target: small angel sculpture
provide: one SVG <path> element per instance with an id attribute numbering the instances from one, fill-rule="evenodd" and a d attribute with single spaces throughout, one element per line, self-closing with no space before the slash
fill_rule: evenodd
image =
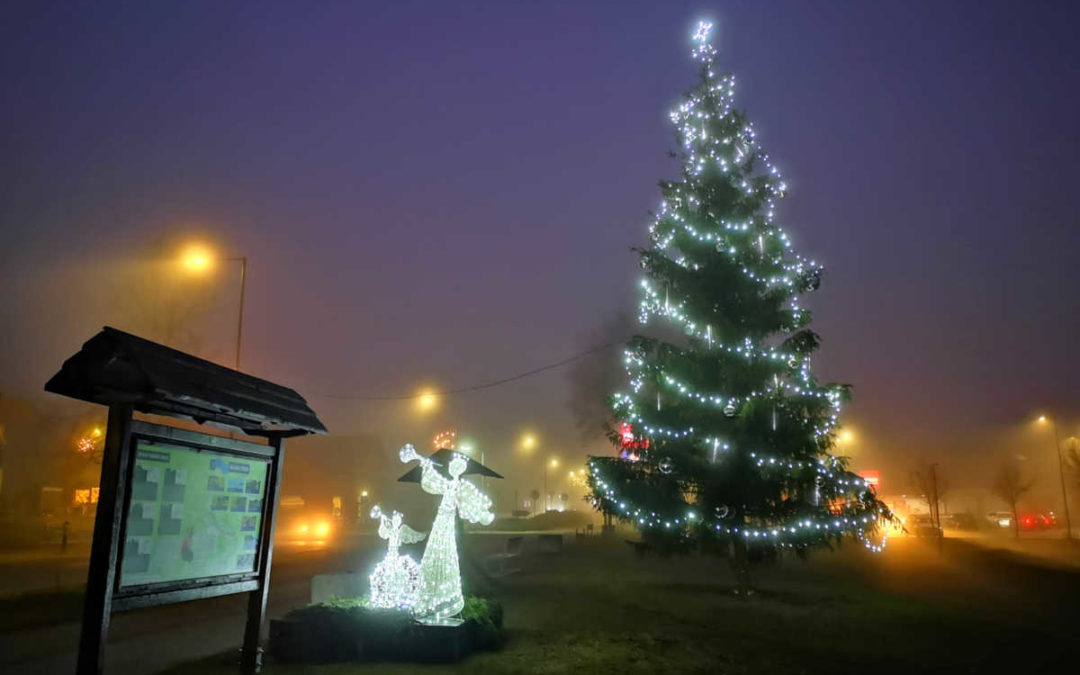
<path id="1" fill-rule="evenodd" d="M 398 453 L 402 462 L 420 461 L 422 470 L 421 487 L 426 493 L 443 495 L 420 566 L 420 587 L 413 613 L 421 621 L 427 623 L 447 623 L 465 607 L 462 589 L 456 537 L 456 519 L 458 515 L 470 522 L 488 525 L 494 520 L 491 510 L 492 501 L 471 483 L 460 478 L 468 466 L 468 458 L 456 453 L 448 465 L 449 479 L 440 474 L 431 460 L 420 456 L 412 445 L 406 444 Z"/>
<path id="2" fill-rule="evenodd" d="M 420 567 L 409 555 L 399 554 L 399 545 L 419 542 L 424 539 L 426 534 L 418 532 L 403 523 L 403 515 L 395 510 L 389 515 L 385 514 L 378 505 L 374 505 L 370 514 L 373 519 L 379 519 L 380 523 L 378 533 L 381 538 L 388 540 L 388 551 L 383 561 L 378 564 L 369 578 L 370 584 L 370 601 L 373 606 L 385 608 L 411 609 L 415 604 L 419 587 Z"/>

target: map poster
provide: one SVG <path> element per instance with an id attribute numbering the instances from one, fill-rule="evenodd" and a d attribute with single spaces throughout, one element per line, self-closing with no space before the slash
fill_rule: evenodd
<path id="1" fill-rule="evenodd" d="M 138 438 L 130 487 L 131 497 L 124 529 L 123 557 L 120 569 L 120 586 L 125 587 L 254 572 L 261 526 L 269 460 L 220 453 Z"/>

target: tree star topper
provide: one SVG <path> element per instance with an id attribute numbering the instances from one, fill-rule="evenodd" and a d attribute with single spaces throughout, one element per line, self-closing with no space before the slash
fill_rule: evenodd
<path id="1" fill-rule="evenodd" d="M 710 36 L 713 26 L 712 22 L 700 21 L 698 25 L 697 30 L 693 36 L 694 40 L 703 44 L 709 43 Z"/>

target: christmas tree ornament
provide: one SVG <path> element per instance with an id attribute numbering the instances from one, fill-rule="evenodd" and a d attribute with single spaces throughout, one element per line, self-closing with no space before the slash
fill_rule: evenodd
<path id="1" fill-rule="evenodd" d="M 729 400 L 725 406 L 723 410 L 724 414 L 728 417 L 732 417 L 736 415 L 737 408 L 733 400 Z"/>
<path id="2" fill-rule="evenodd" d="M 674 471 L 675 464 L 671 457 L 665 456 L 659 463 L 658 467 L 661 473 L 665 474 L 670 474 Z"/>
<path id="3" fill-rule="evenodd" d="M 719 520 L 723 520 L 728 518 L 730 514 L 730 508 L 726 505 L 721 505 L 714 508 L 714 514 L 715 518 Z"/>

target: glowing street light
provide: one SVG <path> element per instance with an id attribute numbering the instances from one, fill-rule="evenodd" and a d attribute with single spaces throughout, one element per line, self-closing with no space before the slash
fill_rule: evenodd
<path id="1" fill-rule="evenodd" d="M 439 402 L 439 398 L 436 392 L 431 389 L 424 389 L 415 397 L 415 404 L 418 410 L 423 413 L 430 412 L 437 408 Z"/>
<path id="2" fill-rule="evenodd" d="M 1066 485 L 1064 474 L 1064 465 L 1056 422 L 1051 418 L 1044 414 L 1037 417 L 1037 422 L 1043 424 L 1049 423 L 1052 427 L 1053 433 L 1055 451 L 1058 461 L 1063 504 L 1066 521 L 1066 539 L 1071 539 L 1071 521 L 1069 509 Z"/>
<path id="3" fill-rule="evenodd" d="M 187 271 L 200 274 L 209 271 L 215 257 L 209 248 L 201 244 L 194 243 L 187 246 L 181 254 L 181 264 Z"/>
<path id="4" fill-rule="evenodd" d="M 247 257 L 220 257 L 204 244 L 192 243 L 185 248 L 180 257 L 181 264 L 187 271 L 193 274 L 203 274 L 209 271 L 215 261 L 234 262 L 240 262 L 240 289 L 235 357 L 235 370 L 240 371 L 240 363 L 246 279 Z"/>
<path id="5" fill-rule="evenodd" d="M 554 469 L 558 467 L 559 463 L 558 458 L 551 458 L 544 462 L 544 511 L 546 512 L 550 506 L 547 485 L 548 470 L 549 466 Z"/>
<path id="6" fill-rule="evenodd" d="M 527 433 L 522 436 L 521 441 L 521 445 L 523 449 L 529 450 L 533 449 L 538 441 L 535 436 L 529 433 Z"/>

